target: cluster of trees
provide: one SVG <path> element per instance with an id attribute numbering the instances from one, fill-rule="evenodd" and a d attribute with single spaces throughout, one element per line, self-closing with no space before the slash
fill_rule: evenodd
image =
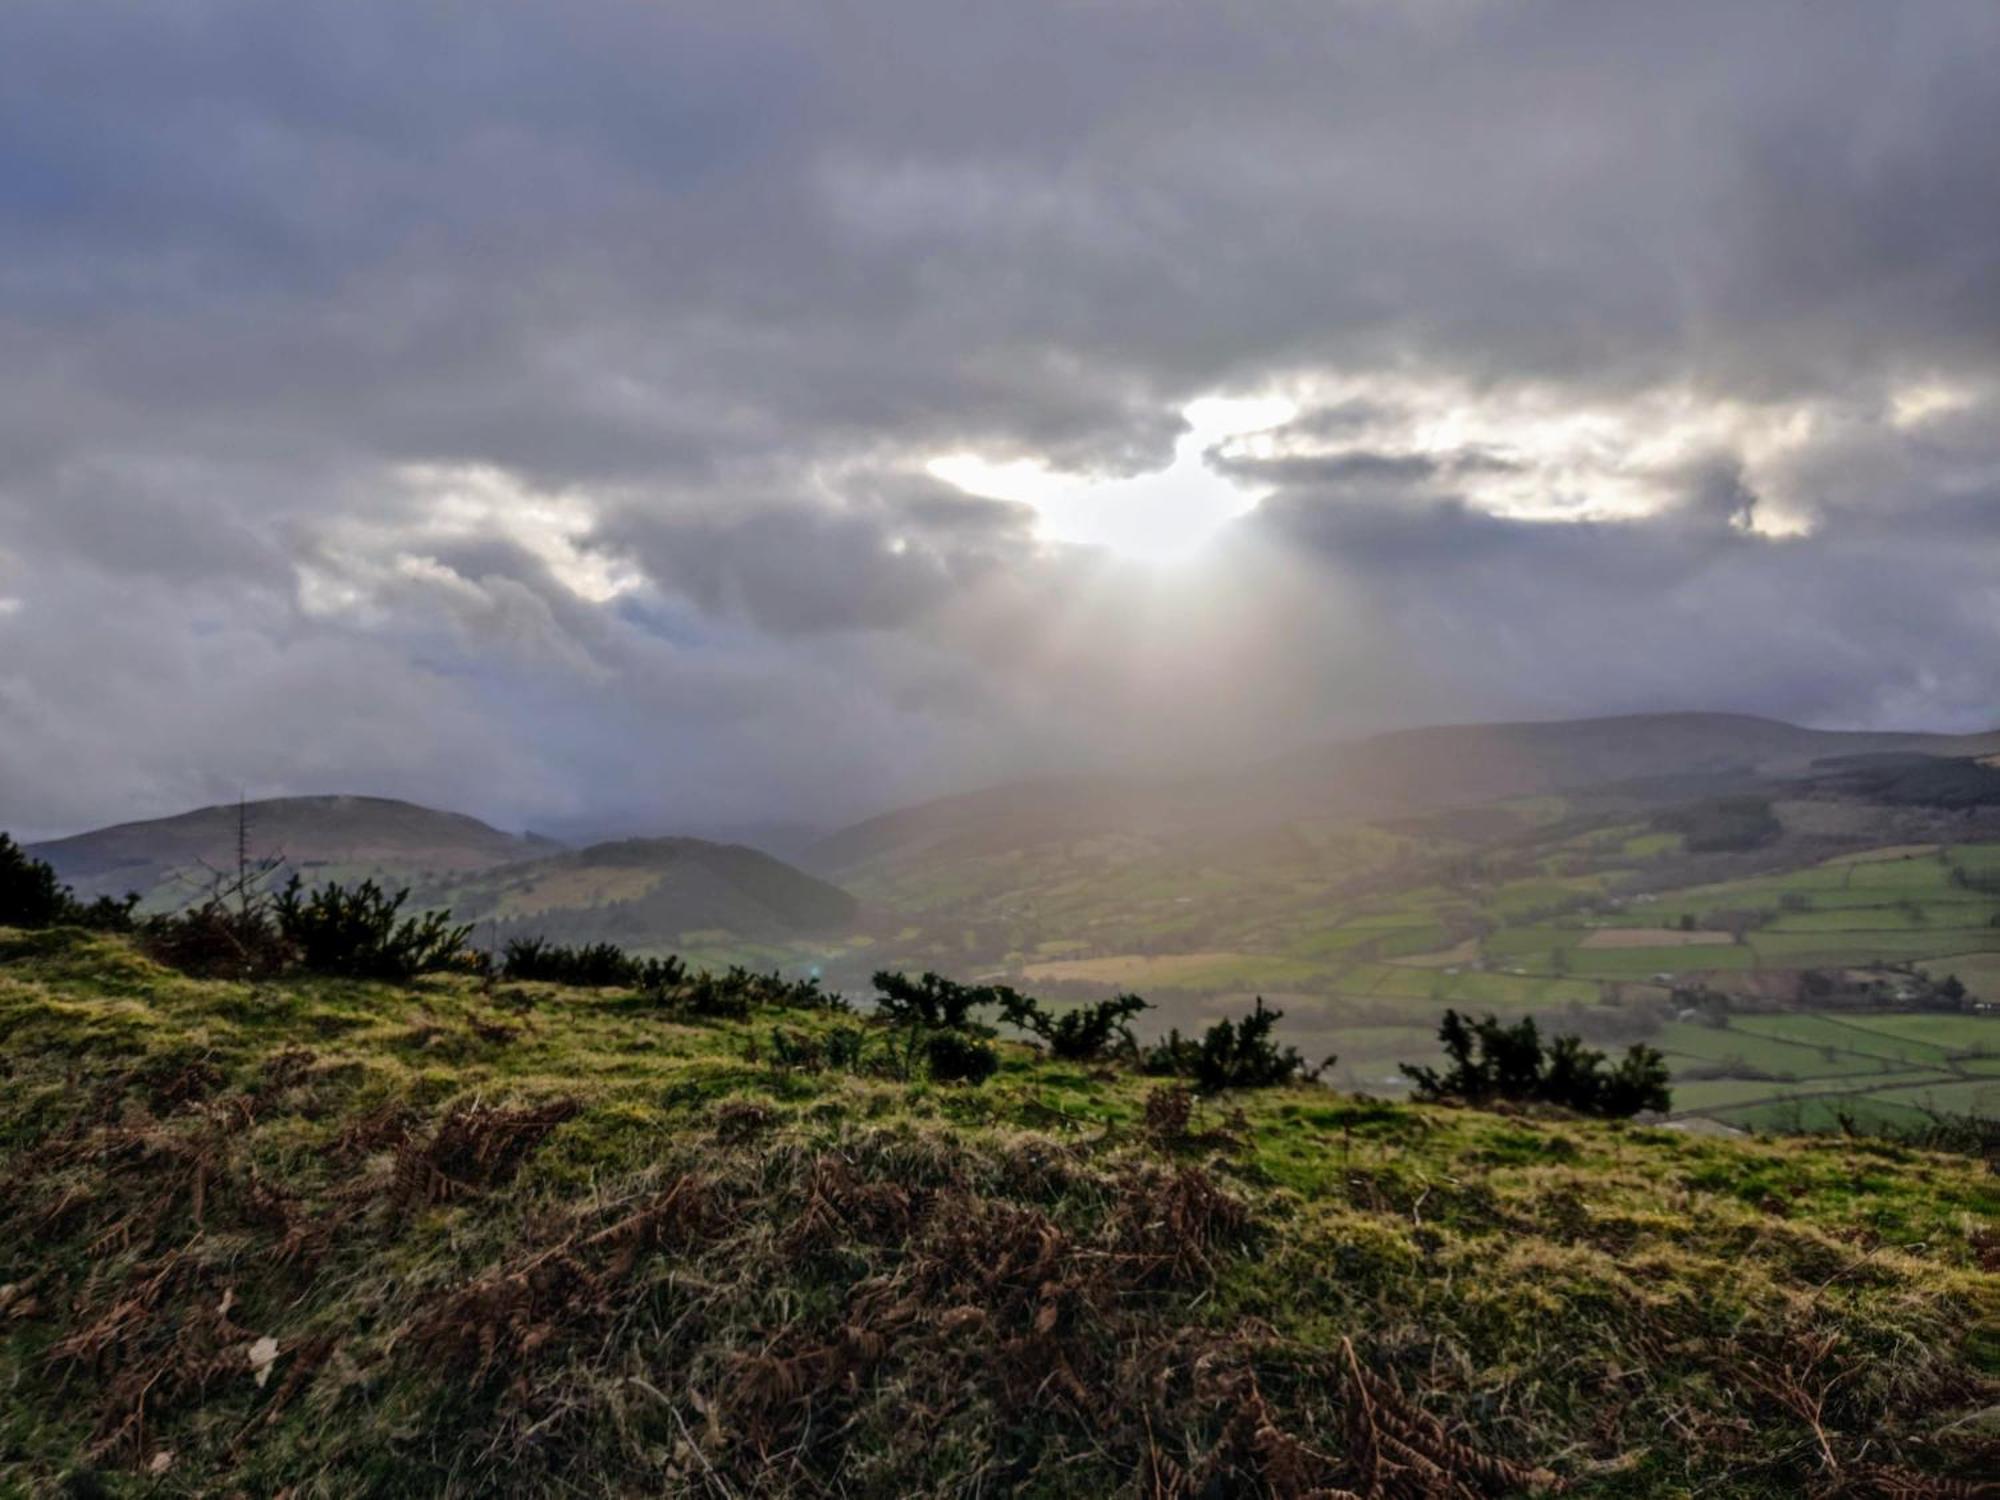
<path id="1" fill-rule="evenodd" d="M 1615 1066 L 1607 1068 L 1605 1054 L 1587 1047 L 1574 1035 L 1560 1035 L 1544 1046 L 1534 1019 L 1525 1017 L 1509 1026 L 1491 1015 L 1477 1021 L 1448 1009 L 1437 1033 L 1450 1065 L 1442 1072 L 1427 1066 L 1401 1065 L 1421 1098 L 1482 1104 L 1497 1101 L 1548 1103 L 1598 1117 L 1627 1117 L 1644 1110 L 1666 1111 L 1670 1106 L 1669 1073 L 1662 1054 L 1643 1044 L 1634 1044 Z"/>
<path id="2" fill-rule="evenodd" d="M 1745 852 L 1773 842 L 1784 830 L 1768 798 L 1752 796 L 1731 796 L 1716 798 L 1660 813 L 1652 820 L 1656 830 L 1681 834 L 1688 853 Z"/>

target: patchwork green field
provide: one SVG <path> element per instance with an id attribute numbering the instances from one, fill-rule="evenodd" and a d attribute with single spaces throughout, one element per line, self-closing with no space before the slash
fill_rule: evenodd
<path id="1" fill-rule="evenodd" d="M 1675 1071 L 1674 1105 L 1677 1116 L 1709 1116 L 1729 1124 L 1764 1129 L 1831 1128 L 1848 1119 L 1869 1125 L 1887 1120 L 1918 1124 L 1937 1116 L 1972 1115 L 2000 1119 L 2000 1079 L 1991 1071 L 2000 1064 L 2000 1017 L 1890 1013 L 1805 1013 L 1733 1016 L 1725 1029 L 1677 1023 L 1663 1029 L 1659 1041 Z"/>
<path id="2" fill-rule="evenodd" d="M 1260 993 L 1286 1007 L 1286 1028 L 1309 1052 L 1341 1055 L 1333 1075 L 1351 1086 L 1392 1093 L 1401 1087 L 1395 1063 L 1431 1060 L 1435 1022 L 1446 1008 L 1559 1017 L 1601 1046 L 1644 1038 L 1663 1048 L 1688 1093 L 1682 1111 L 1763 1127 L 1782 1103 L 1810 1121 L 1836 1121 L 1844 1098 L 1908 1119 L 1924 1110 L 1989 1112 L 1994 1096 L 1977 1085 L 2000 1047 L 1994 1016 L 1956 1013 L 1959 1005 L 2000 1004 L 2000 845 L 1891 837 L 1844 851 L 1806 837 L 1749 855 L 1694 855 L 1682 836 L 1588 812 L 1558 797 L 1495 805 L 1472 840 L 1451 819 L 1344 835 L 1330 831 L 1190 853 L 1163 840 L 1083 840 L 968 861 L 984 894 L 967 903 L 933 887 L 935 906 L 962 919 L 949 943 L 927 922 L 868 953 L 912 965 L 950 961 L 998 934 L 1009 947 L 981 967 L 997 977 L 1079 999 L 1116 989 L 1141 990 L 1157 1003 L 1141 1029 L 1184 1027 Z M 1713 994 L 1732 1012 L 1723 1031 L 1676 1019 L 1691 994 Z M 1783 810 L 1808 825 L 1827 820 L 1823 807 Z M 1058 878 L 1036 891 L 1020 885 L 1040 869 Z M 1938 999 L 1954 976 L 1963 1001 Z"/>

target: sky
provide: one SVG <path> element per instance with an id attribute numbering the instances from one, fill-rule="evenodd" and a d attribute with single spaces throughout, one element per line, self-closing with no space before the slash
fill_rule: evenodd
<path id="1" fill-rule="evenodd" d="M 37 836 L 248 795 L 355 790 L 468 810 L 512 828 L 664 831 L 851 819 L 930 795 L 1054 770 L 1232 764 L 1315 740 L 1416 723 L 1708 708 L 1838 727 L 1992 728 L 2000 719 L 2000 7 L 1987 0 L 1235 0 L 1235 4 L 519 0 L 481 7 L 388 0 L 7 0 L 0 13 L 0 826 Z"/>

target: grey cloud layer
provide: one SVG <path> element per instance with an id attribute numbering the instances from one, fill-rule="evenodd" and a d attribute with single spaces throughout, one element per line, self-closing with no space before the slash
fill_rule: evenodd
<path id="1" fill-rule="evenodd" d="M 764 7 L 567 0 L 489 8 L 18 0 L 0 13 L 0 777 L 0 823 L 40 832 L 234 793 L 352 787 L 445 801 L 514 822 L 686 824 L 849 813 L 982 779 L 1114 757 L 1230 754 L 1300 736 L 1425 718 L 1718 705 L 1850 723 L 2000 719 L 2000 18 L 1990 3 L 1354 4 Z M 1307 408 L 1274 446 L 1218 450 L 1213 463 L 1269 497 L 1179 581 L 1039 540 L 1023 508 L 958 496 L 922 468 L 950 449 L 1126 474 L 1166 462 L 1193 396 L 1279 385 Z M 1514 441 L 1513 415 L 1601 412 L 1603 431 Z M 1653 452 L 1663 412 L 1689 435 Z"/>

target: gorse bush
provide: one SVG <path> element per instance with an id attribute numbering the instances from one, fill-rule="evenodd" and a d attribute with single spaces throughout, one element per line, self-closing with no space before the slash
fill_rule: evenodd
<path id="1" fill-rule="evenodd" d="M 239 887 L 234 900 L 217 894 L 186 911 L 147 919 L 138 932 L 141 946 L 155 960 L 197 977 L 268 978 L 294 970 L 344 977 L 397 981 L 446 968 L 485 973 L 490 962 L 486 955 L 466 947 L 469 925 L 453 925 L 449 911 L 403 916 L 408 891 L 387 892 L 370 879 L 351 889 L 335 883 L 309 891 L 295 874 L 274 898 Z"/>
<path id="2" fill-rule="evenodd" d="M 895 1026 L 991 1036 L 995 1029 L 978 1015 L 980 1011 L 995 1011 L 999 1020 L 1039 1039 L 1059 1058 L 1075 1061 L 1099 1060 L 1109 1055 L 1120 1042 L 1128 1053 L 1137 1049 L 1128 1022 L 1150 1005 L 1138 996 L 1126 995 L 1052 1014 L 1036 999 L 1004 985 L 968 986 L 928 971 L 914 981 L 899 972 L 881 971 L 874 976 L 878 1014 Z"/>
<path id="3" fill-rule="evenodd" d="M 61 883 L 51 865 L 30 856 L 6 833 L 0 833 L 0 925 L 34 929 L 63 925 L 122 931 L 132 928 L 132 911 L 139 898 L 135 893 L 120 901 L 104 896 L 88 903 L 77 900 L 71 888 Z"/>
<path id="4" fill-rule="evenodd" d="M 152 959 L 196 978 L 265 979 L 282 973 L 294 965 L 296 955 L 262 905 L 234 905 L 216 898 L 182 912 L 150 918 L 139 928 L 139 945 Z"/>
<path id="5" fill-rule="evenodd" d="M 984 1082 L 998 1070 L 999 1058 L 993 1047 L 984 1041 L 959 1031 L 943 1030 L 930 1035 L 925 1044 L 925 1054 L 931 1079 L 940 1082 L 961 1082 L 976 1085 Z"/>
<path id="6" fill-rule="evenodd" d="M 1022 1025 L 1045 1043 L 1054 1057 L 1071 1061 L 1099 1061 L 1119 1051 L 1131 1056 L 1138 1049 L 1128 1022 L 1151 1006 L 1139 996 L 1128 994 L 1051 1015 L 1031 1001 Z"/>
<path id="7" fill-rule="evenodd" d="M 1337 1059 L 1330 1056 L 1311 1066 L 1294 1047 L 1274 1044 L 1271 1034 L 1284 1012 L 1266 1007 L 1261 997 L 1256 998 L 1252 1014 L 1235 1021 L 1226 1019 L 1213 1024 L 1198 1041 L 1182 1037 L 1177 1029 L 1142 1054 L 1142 1068 L 1150 1074 L 1188 1078 L 1200 1093 L 1212 1094 L 1238 1088 L 1276 1087 L 1314 1079 Z"/>
<path id="8" fill-rule="evenodd" d="M 359 978 L 398 980 L 460 964 L 471 925 L 453 925 L 449 912 L 431 912 L 411 917 L 400 916 L 409 891 L 387 892 L 370 879 L 351 889 L 334 882 L 307 893 L 295 874 L 271 906 L 279 933 L 302 967 L 316 973 Z"/>
<path id="9" fill-rule="evenodd" d="M 967 986 L 928 971 L 915 981 L 898 972 L 878 971 L 872 979 L 877 993 L 877 1016 L 885 1025 L 904 1034 L 900 1052 L 891 1062 L 905 1080 L 913 1075 L 919 1052 L 926 1058 L 932 1079 L 978 1084 L 997 1070 L 998 1057 L 984 1039 L 994 1035 L 994 1027 L 977 1016 L 981 1010 L 998 1010 L 1003 1018 L 1024 1028 L 1038 1011 L 1035 1001 L 1006 986 Z"/>
<path id="10" fill-rule="evenodd" d="M 683 1014 L 708 1019 L 740 1019 L 748 1016 L 756 1000 L 749 974 L 741 968 L 733 967 L 722 977 L 705 971 L 669 989 L 647 992 L 659 994 L 667 1006 Z"/>
<path id="11" fill-rule="evenodd" d="M 1602 1117 L 1626 1117 L 1644 1110 L 1664 1111 L 1670 1107 L 1669 1071 L 1660 1052 L 1642 1044 L 1633 1045 L 1615 1067 L 1606 1068 L 1604 1054 L 1585 1046 L 1576 1035 L 1560 1035 L 1545 1047 L 1532 1017 L 1507 1025 L 1490 1015 L 1477 1022 L 1448 1009 L 1437 1033 L 1450 1065 L 1441 1073 L 1428 1066 L 1401 1065 L 1421 1098 L 1432 1100 L 1543 1102 Z"/>
<path id="12" fill-rule="evenodd" d="M 42 928 L 59 923 L 73 899 L 72 893 L 59 882 L 52 867 L 29 856 L 7 834 L 0 834 L 0 924 L 31 929 Z"/>
<path id="13" fill-rule="evenodd" d="M 735 964 L 720 975 L 705 970 L 690 974 L 678 958 L 646 959 L 637 965 L 637 989 L 644 1002 L 681 1016 L 703 1019 L 742 1019 L 761 1006 L 796 1010 L 847 1011 L 847 1002 L 840 994 L 824 990 L 816 976 L 793 981 L 776 972 L 757 973 Z"/>
<path id="14" fill-rule="evenodd" d="M 760 1006 L 807 1010 L 847 1010 L 843 996 L 823 989 L 817 976 L 793 981 L 776 972 L 756 973 L 737 965 L 720 974 L 690 971 L 678 956 L 640 958 L 609 942 L 570 946 L 535 937 L 509 940 L 502 952 L 499 977 L 512 980 L 549 982 L 587 988 L 621 988 L 633 990 L 644 1005 L 699 1019 L 741 1019 Z"/>
<path id="15" fill-rule="evenodd" d="M 990 1032 L 991 1028 L 976 1019 L 975 1011 L 997 1007 L 1009 1019 L 1025 1015 L 1034 1002 L 1005 986 L 966 986 L 929 971 L 914 981 L 899 972 L 879 971 L 873 976 L 879 1014 L 893 1025 L 942 1030 Z"/>
<path id="16" fill-rule="evenodd" d="M 500 972 L 507 979 L 560 983 L 580 987 L 615 987 L 635 985 L 641 977 L 641 965 L 616 945 L 608 943 L 572 946 L 554 943 L 542 937 L 511 939 L 503 949 Z"/>
<path id="17" fill-rule="evenodd" d="M 868 1063 L 870 1034 L 860 1026 L 840 1026 L 820 1035 L 798 1032 L 782 1027 L 774 1027 L 771 1032 L 770 1061 L 779 1070 L 815 1073 L 827 1070 L 858 1072 Z"/>
<path id="18" fill-rule="evenodd" d="M 1035 999 L 1003 985 L 967 986 L 928 971 L 915 981 L 897 972 L 883 971 L 874 975 L 878 1016 L 908 1034 L 904 1048 L 905 1076 L 920 1046 L 927 1048 L 934 1033 L 978 1041 L 995 1035 L 995 1027 L 980 1018 L 980 1011 L 997 1011 L 998 1019 L 1042 1040 L 1054 1056 L 1071 1061 L 1098 1061 L 1119 1051 L 1136 1058 L 1146 1072 L 1189 1078 L 1201 1092 L 1214 1093 L 1233 1088 L 1276 1086 L 1315 1078 L 1333 1058 L 1311 1067 L 1295 1048 L 1277 1046 L 1271 1036 L 1283 1012 L 1267 1008 L 1260 997 L 1248 1017 L 1216 1023 L 1197 1041 L 1175 1032 L 1142 1053 L 1130 1029 L 1130 1020 L 1151 1006 L 1138 996 L 1130 994 L 1052 1014 Z"/>
<path id="19" fill-rule="evenodd" d="M 657 999 L 663 999 L 675 992 L 687 979 L 687 968 L 677 956 L 669 955 L 664 958 L 649 958 L 637 963 L 632 981 L 641 994 Z"/>

